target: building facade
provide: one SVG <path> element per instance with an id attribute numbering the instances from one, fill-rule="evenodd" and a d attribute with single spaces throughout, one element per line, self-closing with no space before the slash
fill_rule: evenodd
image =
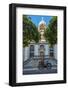
<path id="1" fill-rule="evenodd" d="M 40 33 L 41 36 L 41 39 L 39 40 L 39 43 L 36 44 L 35 42 L 31 42 L 28 47 L 23 48 L 23 57 L 24 57 L 24 62 L 29 60 L 29 59 L 34 58 L 37 59 L 37 61 L 39 61 L 39 58 L 42 58 L 41 60 L 45 60 L 46 58 L 53 58 L 57 60 L 57 45 L 56 44 L 53 47 L 50 47 L 49 44 L 46 40 L 44 36 L 44 32 L 46 30 L 46 22 L 43 20 L 43 17 L 42 20 L 39 22 L 39 24 L 38 24 L 38 31 Z M 44 58 L 44 59 L 43 59 Z"/>

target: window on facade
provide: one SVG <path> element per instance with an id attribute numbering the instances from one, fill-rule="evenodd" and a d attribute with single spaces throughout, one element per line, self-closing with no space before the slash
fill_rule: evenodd
<path id="1" fill-rule="evenodd" d="M 52 46 L 50 49 L 50 56 L 53 57 L 54 57 L 54 48 Z"/>
<path id="2" fill-rule="evenodd" d="M 34 57 L 34 45 L 30 45 L 30 57 Z"/>
<path id="3" fill-rule="evenodd" d="M 44 49 L 44 45 L 40 45 L 40 48 L 43 49 Z"/>

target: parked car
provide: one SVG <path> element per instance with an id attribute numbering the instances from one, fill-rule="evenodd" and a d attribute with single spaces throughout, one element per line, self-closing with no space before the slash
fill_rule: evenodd
<path id="1" fill-rule="evenodd" d="M 57 60 L 53 59 L 45 59 L 44 62 L 40 61 L 39 62 L 38 68 L 41 69 L 39 68 L 44 68 L 51 69 L 53 67 L 57 67 Z"/>

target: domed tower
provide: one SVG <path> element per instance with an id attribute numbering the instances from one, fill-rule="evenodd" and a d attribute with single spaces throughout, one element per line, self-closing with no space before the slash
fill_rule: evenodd
<path id="1" fill-rule="evenodd" d="M 40 42 L 42 43 L 45 42 L 44 32 L 46 29 L 46 24 L 44 20 L 43 21 L 43 16 L 42 19 L 39 24 L 38 26 L 38 30 L 41 36 Z"/>
<path id="2" fill-rule="evenodd" d="M 44 44 L 46 41 L 44 36 L 44 32 L 46 29 L 46 24 L 44 20 L 43 21 L 43 16 L 42 19 L 39 24 L 38 27 L 38 32 L 40 33 L 41 37 L 40 41 L 38 42 L 40 42 L 39 49 L 40 61 L 38 62 L 42 65 L 44 65 L 44 61 L 45 49 L 45 44 Z"/>

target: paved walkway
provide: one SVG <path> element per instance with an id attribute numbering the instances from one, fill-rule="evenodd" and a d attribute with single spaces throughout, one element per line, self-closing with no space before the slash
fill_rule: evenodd
<path id="1" fill-rule="evenodd" d="M 53 73 L 57 73 L 57 69 L 56 68 L 48 69 L 47 68 L 41 69 L 36 68 L 33 68 L 29 69 L 24 69 L 23 73 L 24 75 L 33 74 L 44 74 Z"/>
<path id="2" fill-rule="evenodd" d="M 24 75 L 31 74 L 44 74 L 53 73 L 57 73 L 57 65 L 56 60 L 46 59 L 45 58 L 44 63 L 46 63 L 46 61 L 50 62 L 52 65 L 51 69 L 43 68 L 39 69 L 38 66 L 39 60 L 30 60 L 30 59 L 26 61 L 25 60 L 23 72 Z"/>

